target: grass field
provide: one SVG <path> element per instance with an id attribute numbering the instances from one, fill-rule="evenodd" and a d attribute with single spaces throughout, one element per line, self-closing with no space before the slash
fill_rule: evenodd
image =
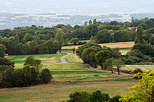
<path id="1" fill-rule="evenodd" d="M 15 62 L 15 68 L 22 68 L 25 60 L 28 56 L 34 56 L 36 58 L 41 60 L 43 64 L 43 67 L 48 68 L 52 68 L 50 67 L 54 64 L 52 63 L 59 63 L 60 62 L 60 58 L 65 55 L 67 54 L 63 53 L 61 54 L 49 54 L 35 55 L 21 55 L 11 56 L 7 56 L 7 58 L 14 62 Z"/>
<path id="2" fill-rule="evenodd" d="M 57 54 L 37 55 L 31 55 L 38 59 L 42 60 L 43 68 L 49 68 L 53 76 L 52 83 L 45 85 L 46 84 L 28 87 L 18 88 L 8 88 L 0 89 L 0 102 L 60 102 L 65 101 L 69 98 L 69 94 L 74 92 L 75 91 L 86 90 L 91 92 L 96 90 L 100 90 L 104 93 L 108 93 L 111 95 L 109 96 L 121 95 L 126 92 L 128 88 L 138 82 L 138 81 L 134 80 L 132 76 L 114 74 L 103 72 L 92 71 L 84 68 L 82 60 L 77 56 L 74 54 L 68 55 L 65 59 L 70 63 L 60 63 L 60 58 L 65 55 L 67 54 L 63 53 L 61 54 Z M 126 54 L 134 44 L 133 42 L 119 42 L 121 43 L 117 43 L 99 44 L 102 46 L 107 46 L 113 48 L 119 47 L 122 54 Z M 15 67 L 16 69 L 21 68 L 23 67 L 24 61 L 29 55 L 22 55 L 20 56 L 10 56 L 6 57 L 8 58 L 15 62 Z M 126 69 L 133 70 L 137 68 L 142 68 L 143 70 L 152 69 L 154 70 L 154 66 L 152 65 L 127 65 L 122 69 Z M 73 51 L 69 50 L 75 47 L 77 48 L 79 46 L 67 46 L 62 48 L 67 50 L 64 51 L 71 52 Z"/>
<path id="3" fill-rule="evenodd" d="M 101 81 L 103 82 L 78 82 L 74 83 L 66 82 L 65 83 L 55 82 L 52 83 L 47 85 L 39 85 L 30 87 L 20 88 L 4 89 L 0 89 L 0 102 L 61 102 L 66 100 L 69 98 L 69 94 L 75 92 L 73 91 L 81 90 L 94 91 L 99 89 L 100 90 L 104 93 L 108 93 L 112 96 L 125 93 L 127 91 L 127 87 L 133 86 L 135 82 L 136 84 L 136 81 L 103 81 L 105 82 Z"/>
<path id="4" fill-rule="evenodd" d="M 119 94 L 120 95 L 126 92 L 128 87 L 132 86 L 135 82 L 136 83 L 131 76 L 113 74 L 104 72 L 91 71 L 83 68 L 85 67 L 81 64 L 82 62 L 78 57 L 73 54 L 69 56 L 67 60 L 72 63 L 60 63 L 60 57 L 66 54 L 54 54 L 52 55 L 33 55 L 34 57 L 42 60 L 43 68 L 48 68 L 52 72 L 53 78 L 53 82 L 47 85 L 39 85 L 30 87 L 18 88 L 10 88 L 0 89 L 0 102 L 51 102 L 61 102 L 66 100 L 69 98 L 69 94 L 75 91 L 84 90 L 92 91 L 100 89 L 103 92 L 109 93 L 112 96 Z M 24 61 L 28 55 L 22 55 L 20 56 L 8 56 L 8 58 L 15 62 L 15 68 L 22 68 L 23 66 Z"/>

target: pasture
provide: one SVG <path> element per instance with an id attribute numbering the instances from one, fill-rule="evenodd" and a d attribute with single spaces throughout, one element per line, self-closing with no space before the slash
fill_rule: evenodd
<path id="1" fill-rule="evenodd" d="M 93 91 L 98 89 L 105 93 L 109 93 L 112 97 L 118 94 L 120 95 L 126 92 L 128 87 L 132 86 L 133 84 L 137 82 L 133 80 L 132 76 L 123 75 L 111 74 L 111 73 L 92 71 L 84 68 L 84 66 L 80 63 L 82 63 L 80 59 L 76 57 L 73 57 L 76 55 L 71 55 L 66 58 L 69 63 L 60 63 L 60 58 L 66 54 L 62 53 L 62 54 L 42 55 L 33 55 L 34 57 L 39 59 L 42 60 L 43 68 L 47 68 L 50 69 L 51 73 L 52 73 L 53 77 L 52 83 L 45 85 L 38 85 L 29 87 L 17 88 L 10 88 L 0 89 L 0 98 L 1 102 L 11 102 L 9 101 L 18 102 L 61 102 L 66 100 L 69 98 L 69 94 L 75 91 L 84 90 Z M 22 68 L 24 63 L 24 60 L 30 55 L 22 55 L 20 56 L 8 56 L 8 58 L 15 62 L 15 68 Z"/>

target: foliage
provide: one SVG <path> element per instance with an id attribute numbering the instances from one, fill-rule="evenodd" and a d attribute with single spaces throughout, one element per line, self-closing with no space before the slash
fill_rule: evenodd
<path id="1" fill-rule="evenodd" d="M 152 56 L 154 55 L 154 49 L 153 45 L 148 44 L 144 43 L 146 44 L 135 44 L 132 49 L 135 50 L 135 49 L 139 50 L 142 54 Z"/>
<path id="2" fill-rule="evenodd" d="M 27 57 L 28 61 L 26 61 L 26 63 L 24 67 L 25 68 L 19 69 L 14 69 L 14 63 L 13 63 L 9 60 L 5 58 L 1 58 L 0 61 L 1 62 L 5 62 L 0 65 L 0 88 L 15 87 L 22 87 L 34 85 L 40 83 L 46 83 L 50 82 L 50 81 L 52 77 L 50 71 L 47 69 L 42 70 L 41 73 L 38 69 L 38 65 L 42 62 L 41 61 L 36 59 L 32 57 Z"/>
<path id="3" fill-rule="evenodd" d="M 143 33 L 143 29 L 142 26 L 138 26 L 137 29 L 137 39 L 136 37 L 137 44 L 143 44 L 143 35 L 142 37 Z"/>
<path id="4" fill-rule="evenodd" d="M 103 65 L 103 69 L 111 70 L 112 74 L 113 73 L 113 69 L 114 63 L 113 64 L 114 60 L 113 58 L 109 58 L 107 59 L 106 59 L 104 63 L 101 65 Z"/>
<path id="5" fill-rule="evenodd" d="M 50 73 L 49 69 L 43 69 L 41 73 L 40 74 L 40 81 L 43 83 L 49 83 L 51 81 L 52 77 L 51 72 Z"/>
<path id="6" fill-rule="evenodd" d="M 101 48 L 100 47 L 92 46 L 91 47 L 84 49 L 81 55 L 81 59 L 82 59 L 84 63 L 90 64 L 92 67 L 96 68 L 96 61 L 95 56 L 97 52 L 101 50 Z"/>
<path id="7" fill-rule="evenodd" d="M 121 68 L 122 67 L 124 66 L 124 62 L 123 61 L 118 59 L 114 59 L 113 61 L 113 65 L 116 66 L 117 71 L 120 76 L 120 72 Z"/>
<path id="8" fill-rule="evenodd" d="M 64 33 L 62 29 L 58 29 L 57 33 L 56 34 L 55 39 L 58 43 L 58 49 L 61 53 L 61 49 L 63 44 L 63 35 Z"/>
<path id="9" fill-rule="evenodd" d="M 122 102 L 153 102 L 154 100 L 154 96 L 153 98 L 154 94 L 154 72 L 148 71 L 146 73 L 142 73 L 141 76 L 142 78 L 139 82 L 139 83 L 129 88 L 130 91 L 128 93 L 124 94 L 122 98 L 119 100 L 122 100 Z"/>
<path id="10" fill-rule="evenodd" d="M 77 45 L 79 43 L 79 39 L 77 38 L 72 38 L 70 41 L 70 43 L 74 44 L 72 45 Z"/>
<path id="11" fill-rule="evenodd" d="M 80 91 L 82 92 L 75 92 L 71 94 L 70 94 L 69 98 L 70 96 L 70 100 L 66 101 L 69 102 L 91 102 L 89 100 L 90 94 L 89 93 L 85 91 Z"/>
<path id="12" fill-rule="evenodd" d="M 0 65 L 3 65 L 10 66 L 14 67 L 14 62 L 13 62 L 10 60 L 6 58 L 0 58 Z"/>
<path id="13" fill-rule="evenodd" d="M 99 90 L 98 90 L 96 91 L 95 91 L 91 93 L 90 93 L 86 91 L 77 91 L 73 93 L 71 93 L 69 97 L 71 98 L 66 102 L 121 102 L 118 100 L 120 97 L 121 96 L 116 96 L 111 98 L 111 100 L 109 94 L 103 93 Z"/>
<path id="14" fill-rule="evenodd" d="M 103 93 L 99 90 L 98 90 L 94 92 L 93 91 L 90 97 L 90 102 L 109 102 L 107 101 L 111 99 L 110 98 L 108 94 L 104 93 Z"/>
<path id="15" fill-rule="evenodd" d="M 30 56 L 26 58 L 24 65 L 27 66 L 32 66 L 38 68 L 42 67 L 41 66 L 41 60 L 36 59 L 32 56 Z"/>
<path id="16" fill-rule="evenodd" d="M 142 69 L 138 68 L 137 67 L 134 71 L 135 74 L 139 73 L 143 73 Z"/>
<path id="17" fill-rule="evenodd" d="M 102 64 L 106 61 L 105 60 L 111 57 L 112 57 L 112 50 L 109 48 L 104 46 L 102 50 L 98 52 L 97 53 L 95 57 L 96 60 L 98 65 L 99 65 L 103 68 Z"/>
<path id="18" fill-rule="evenodd" d="M 87 43 L 81 46 L 77 49 L 76 53 L 81 59 L 81 57 L 83 50 L 87 49 L 85 48 L 89 48 L 93 46 L 94 46 L 100 49 L 101 49 L 101 46 L 97 44 L 93 43 Z"/>
<path id="19" fill-rule="evenodd" d="M 120 96 L 115 96 L 111 98 L 110 98 L 109 102 L 121 102 L 118 100 L 122 97 Z"/>
<path id="20" fill-rule="evenodd" d="M 3 58 L 5 55 L 6 47 L 2 44 L 0 44 L 0 58 Z"/>

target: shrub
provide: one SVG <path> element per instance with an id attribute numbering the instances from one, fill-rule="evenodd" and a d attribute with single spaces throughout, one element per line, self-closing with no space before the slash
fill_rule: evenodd
<path id="1" fill-rule="evenodd" d="M 140 68 L 136 68 L 134 71 L 135 74 L 141 72 L 139 73 L 143 73 L 143 72 Z"/>
<path id="2" fill-rule="evenodd" d="M 94 92 L 90 95 L 90 102 L 108 102 L 110 98 L 108 94 L 104 93 L 103 93 L 99 90 L 98 90 Z"/>
<path id="3" fill-rule="evenodd" d="M 6 58 L 0 58 L 0 65 L 5 65 L 14 67 L 14 62 L 13 62 Z"/>
<path id="4" fill-rule="evenodd" d="M 66 102 L 121 102 L 118 100 L 122 97 L 121 96 L 117 96 L 111 98 L 111 100 L 109 94 L 103 93 L 99 90 L 98 90 L 93 92 L 91 93 L 90 93 L 86 91 L 77 91 L 73 93 L 71 93 L 69 97 L 71 98 Z"/>
<path id="5" fill-rule="evenodd" d="M 33 85 L 37 83 L 38 83 L 39 78 L 38 80 L 39 77 L 39 73 L 37 69 L 37 68 L 29 66 L 25 66 L 27 67 L 24 67 L 22 72 L 24 72 L 22 74 L 24 75 L 22 77 L 26 86 Z"/>
<path id="6" fill-rule="evenodd" d="M 69 102 L 90 102 L 89 99 L 90 95 L 91 94 L 86 91 L 81 91 L 79 92 L 75 92 L 71 94 L 70 94 L 69 98 L 70 96 L 70 100 L 66 101 Z"/>
<path id="7" fill-rule="evenodd" d="M 137 49 L 138 50 L 142 53 L 146 55 L 148 55 L 153 56 L 154 54 L 154 46 L 149 44 L 136 44 L 133 46 L 133 50 Z"/>
<path id="8" fill-rule="evenodd" d="M 6 87 L 12 87 L 14 84 L 14 79 L 15 81 L 14 76 L 13 72 L 15 70 L 12 68 L 13 69 L 9 68 L 4 71 L 3 76 L 2 87 L 8 88 Z"/>
<path id="9" fill-rule="evenodd" d="M 137 49 L 134 49 L 134 50 L 127 52 L 127 54 L 125 55 L 132 56 L 143 58 L 144 55 Z"/>
<path id="10" fill-rule="evenodd" d="M 49 69 L 43 69 L 40 75 L 40 81 L 43 83 L 49 83 L 51 81 L 52 77 L 51 72 L 50 73 Z"/>
<path id="11" fill-rule="evenodd" d="M 116 96 L 112 97 L 109 101 L 110 102 L 121 102 L 118 100 L 122 97 L 120 96 Z"/>
<path id="12" fill-rule="evenodd" d="M 0 44 L 0 57 L 2 57 L 2 59 L 5 55 L 6 47 L 2 44 Z"/>
<path id="13" fill-rule="evenodd" d="M 33 66 L 37 68 L 41 67 L 41 60 L 36 59 L 32 56 L 30 56 L 26 58 L 24 65 L 27 66 Z"/>

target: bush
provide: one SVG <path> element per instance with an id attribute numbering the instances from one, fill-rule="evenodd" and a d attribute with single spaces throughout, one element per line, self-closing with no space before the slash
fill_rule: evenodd
<path id="1" fill-rule="evenodd" d="M 133 46 L 133 50 L 137 49 L 138 50 L 145 55 L 147 55 L 154 56 L 154 46 L 149 44 L 136 44 Z"/>
<path id="2" fill-rule="evenodd" d="M 133 64 L 141 62 L 143 60 L 141 58 L 134 56 L 125 56 L 127 57 L 123 57 L 120 59 L 126 63 L 124 64 Z"/>
<path id="3" fill-rule="evenodd" d="M 27 66 L 33 66 L 37 68 L 41 67 L 41 60 L 36 59 L 32 56 L 30 56 L 26 58 L 24 65 Z"/>
<path id="4" fill-rule="evenodd" d="M 66 101 L 69 102 L 90 102 L 89 99 L 90 95 L 91 94 L 86 91 L 81 91 L 79 92 L 75 92 L 71 94 L 70 94 L 69 98 L 70 96 L 70 100 Z"/>
<path id="5" fill-rule="evenodd" d="M 10 66 L 14 67 L 14 62 L 13 62 L 6 58 L 0 58 L 0 65 L 3 65 Z"/>
<path id="6" fill-rule="evenodd" d="M 112 97 L 109 101 L 110 102 L 121 102 L 118 100 L 122 97 L 120 96 L 116 96 Z"/>
<path id="7" fill-rule="evenodd" d="M 40 79 L 41 83 L 49 83 L 51 81 L 52 77 L 51 72 L 50 73 L 49 69 L 43 69 L 40 75 Z"/>
<path id="8" fill-rule="evenodd" d="M 2 77 L 2 83 L 1 81 L 2 84 L 0 86 L 2 87 L 9 88 L 7 87 L 12 87 L 14 83 L 14 79 L 13 75 L 14 77 L 13 73 L 14 69 L 12 68 L 13 69 L 9 68 L 7 69 L 6 69 L 3 73 L 1 77 Z"/>
<path id="9" fill-rule="evenodd" d="M 39 79 L 39 73 L 37 69 L 37 68 L 29 66 L 25 66 L 27 67 L 24 67 L 22 73 L 23 71 L 22 75 L 23 74 L 22 78 L 23 78 L 25 85 L 28 86 L 33 85 L 38 83 Z"/>
<path id="10" fill-rule="evenodd" d="M 0 44 L 0 57 L 2 57 L 2 59 L 5 55 L 6 47 L 2 44 Z"/>
<path id="11" fill-rule="evenodd" d="M 143 58 L 144 55 L 137 49 L 134 49 L 134 50 L 127 52 L 127 54 L 125 55 L 138 57 L 140 58 Z"/>
<path id="12" fill-rule="evenodd" d="M 93 92 L 90 97 L 90 102 L 108 102 L 110 98 L 108 94 L 104 93 L 103 94 L 100 90 L 96 90 L 98 91 Z"/>
<path id="13" fill-rule="evenodd" d="M 69 95 L 71 96 L 68 96 L 71 98 L 66 102 L 121 102 L 118 100 L 122 97 L 121 96 L 117 96 L 111 98 L 111 100 L 109 94 L 103 93 L 99 90 L 98 90 L 96 91 L 95 91 L 91 93 L 90 93 L 86 91 L 77 91 Z"/>
<path id="14" fill-rule="evenodd" d="M 135 75 L 137 73 L 143 73 L 143 72 L 140 68 L 136 68 L 134 71 Z"/>

